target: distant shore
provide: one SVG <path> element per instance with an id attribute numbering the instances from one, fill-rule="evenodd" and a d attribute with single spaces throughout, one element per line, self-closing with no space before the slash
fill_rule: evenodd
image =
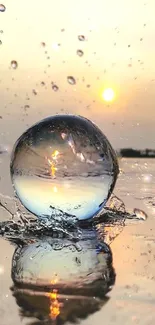
<path id="1" fill-rule="evenodd" d="M 155 158 L 155 150 L 150 149 L 138 150 L 130 148 L 123 148 L 118 151 L 118 155 L 121 157 L 132 158 Z"/>

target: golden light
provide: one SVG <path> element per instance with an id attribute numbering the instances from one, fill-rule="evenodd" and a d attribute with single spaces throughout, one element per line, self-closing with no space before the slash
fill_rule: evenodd
<path id="1" fill-rule="evenodd" d="M 51 173 L 53 177 L 55 177 L 55 173 L 57 170 L 55 163 L 56 162 L 51 161 L 48 157 L 47 159 L 49 164 L 50 164 L 51 168 Z M 52 159 L 55 161 L 56 161 L 59 154 L 59 152 L 60 151 L 56 150 L 51 154 Z"/>
<path id="2" fill-rule="evenodd" d="M 105 101 L 108 102 L 112 101 L 114 99 L 115 95 L 114 90 L 111 88 L 106 88 L 103 92 L 102 96 Z"/>
<path id="3" fill-rule="evenodd" d="M 56 276 L 55 275 L 54 279 L 51 280 L 51 284 L 54 285 L 58 283 L 58 277 Z"/>
<path id="4" fill-rule="evenodd" d="M 56 194 L 58 191 L 57 187 L 55 186 L 54 185 L 53 190 Z"/>
<path id="5" fill-rule="evenodd" d="M 51 156 L 54 160 L 57 159 L 58 154 L 59 156 L 59 151 L 57 150 L 55 150 L 52 154 Z"/>
<path id="6" fill-rule="evenodd" d="M 51 173 L 54 178 L 55 176 L 55 171 L 56 173 L 57 168 L 56 168 L 54 163 L 51 163 Z"/>
<path id="7" fill-rule="evenodd" d="M 50 300 L 50 313 L 49 315 L 51 319 L 55 320 L 60 313 L 60 308 L 62 304 L 58 301 L 58 294 L 57 290 L 53 290 L 53 291 L 47 294 Z"/>

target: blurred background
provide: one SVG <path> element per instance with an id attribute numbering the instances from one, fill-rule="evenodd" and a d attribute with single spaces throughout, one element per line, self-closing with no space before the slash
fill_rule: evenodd
<path id="1" fill-rule="evenodd" d="M 59 0 L 55 1 L 47 0 L 43 2 L 35 0 L 19 1 L 5 0 L 0 6 L 0 132 L 0 144 L 6 146 L 11 146 L 19 135 L 29 126 L 47 116 L 62 113 L 80 114 L 94 121 L 107 136 L 115 149 L 126 147 L 131 147 L 139 149 L 155 148 L 154 128 L 155 114 L 155 67 L 154 63 L 155 51 L 155 23 L 154 19 L 155 5 L 154 0 L 125 0 L 108 0 L 85 1 Z"/>

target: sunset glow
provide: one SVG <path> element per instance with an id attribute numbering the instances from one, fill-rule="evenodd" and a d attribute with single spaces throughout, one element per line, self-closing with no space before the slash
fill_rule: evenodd
<path id="1" fill-rule="evenodd" d="M 51 154 L 51 156 L 54 161 L 54 162 L 49 159 L 50 158 L 47 159 L 49 164 L 50 164 L 51 168 L 51 173 L 52 177 L 55 177 L 55 173 L 57 170 L 55 162 L 56 161 L 59 154 L 59 152 L 60 151 L 56 150 Z"/>
<path id="2" fill-rule="evenodd" d="M 103 99 L 107 102 L 109 102 L 113 100 L 115 96 L 114 90 L 112 88 L 108 88 L 104 90 L 102 95 Z"/>
<path id="3" fill-rule="evenodd" d="M 48 296 L 50 300 L 50 314 L 49 314 L 51 319 L 55 320 L 60 313 L 60 309 L 61 303 L 59 303 L 58 299 L 58 295 L 57 290 L 54 290 L 48 294 Z"/>

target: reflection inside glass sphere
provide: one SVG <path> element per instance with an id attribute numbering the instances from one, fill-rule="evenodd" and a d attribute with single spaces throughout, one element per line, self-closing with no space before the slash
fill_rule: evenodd
<path id="1" fill-rule="evenodd" d="M 58 320 L 58 324 L 62 324 L 68 321 L 75 323 L 79 319 L 85 318 L 90 314 L 98 311 L 108 299 L 107 294 L 114 284 L 115 280 L 115 273 L 112 264 L 112 254 L 109 246 L 97 240 L 95 232 L 93 231 L 83 230 L 83 239 L 76 242 L 66 239 L 43 237 L 42 240 L 38 240 L 17 248 L 12 259 L 12 277 L 14 284 L 12 290 L 18 304 L 21 308 L 22 315 L 35 317 L 47 324 L 47 320 Z"/>
<path id="2" fill-rule="evenodd" d="M 17 141 L 12 154 L 11 165 L 11 176 L 15 190 L 19 198 L 25 207 L 34 214 L 39 217 L 51 217 L 51 209 L 55 208 L 55 213 L 60 210 L 71 215 L 80 220 L 92 218 L 95 215 L 102 209 L 113 190 L 118 174 L 118 165 L 116 155 L 109 142 L 102 132 L 93 123 L 86 119 L 78 116 L 66 115 L 57 115 L 46 119 L 36 124 L 26 131 Z"/>

